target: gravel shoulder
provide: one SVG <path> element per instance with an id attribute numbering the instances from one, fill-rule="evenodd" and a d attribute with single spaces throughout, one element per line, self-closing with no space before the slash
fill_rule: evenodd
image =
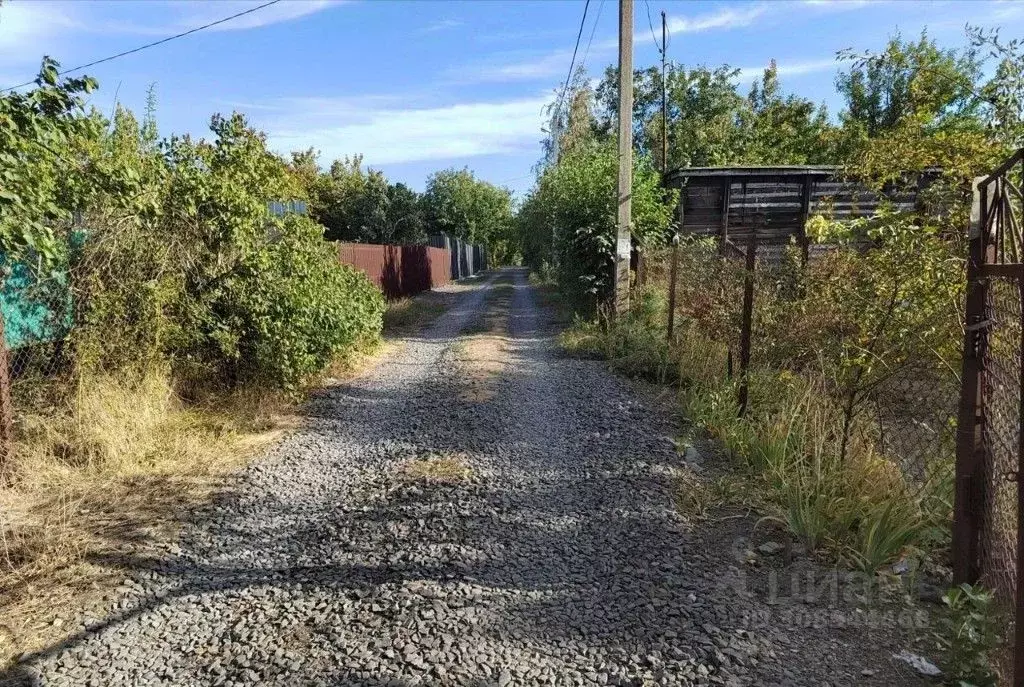
<path id="1" fill-rule="evenodd" d="M 27 658 L 4 677 L 12 683 L 51 685 L 654 685 L 917 685 L 889 658 L 926 630 L 927 618 L 910 610 L 871 608 L 863 583 L 802 561 L 785 567 L 777 554 L 757 554 L 749 518 L 690 522 L 675 508 L 684 462 L 669 438 L 675 433 L 674 420 L 597 362 L 561 356 L 554 342 L 555 327 L 520 270 L 501 270 L 470 286 L 455 287 L 452 307 L 423 331 L 407 336 L 385 360 L 356 378 L 320 392 L 308 405 L 306 424 L 239 474 L 228 491 L 186 523 L 179 541 L 166 544 L 163 554 L 123 561 L 130 572 L 108 612 L 82 619 L 81 631 L 64 644 Z M 508 287 L 498 311 L 487 292 Z"/>

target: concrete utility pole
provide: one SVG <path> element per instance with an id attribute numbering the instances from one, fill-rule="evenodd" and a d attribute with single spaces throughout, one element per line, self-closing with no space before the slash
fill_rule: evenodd
<path id="1" fill-rule="evenodd" d="M 661 114 L 662 120 L 662 170 L 663 176 L 667 171 L 668 167 L 667 126 L 667 87 L 666 78 L 667 34 L 667 24 L 665 11 L 661 11 L 662 29 L 662 40 L 661 49 L 662 67 L 661 71 L 662 79 L 662 110 Z"/>
<path id="2" fill-rule="evenodd" d="M 614 313 L 623 314 L 629 309 L 629 294 L 631 235 L 632 140 L 633 75 L 632 56 L 633 24 L 633 0 L 619 0 L 619 104 L 618 151 L 619 157 L 617 231 L 614 284 Z"/>

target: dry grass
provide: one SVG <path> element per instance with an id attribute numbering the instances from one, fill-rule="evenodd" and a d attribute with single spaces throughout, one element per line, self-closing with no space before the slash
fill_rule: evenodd
<path id="1" fill-rule="evenodd" d="M 9 484 L 0 490 L 0 654 L 5 660 L 60 639 L 80 611 L 102 596 L 103 590 L 125 578 L 128 558 L 143 556 L 156 544 L 174 539 L 180 512 L 207 499 L 223 483 L 220 478 L 241 466 L 247 458 L 299 423 L 292 403 L 278 395 L 248 391 L 186 407 L 173 392 L 166 375 L 156 372 L 133 384 L 109 376 L 82 385 L 64 404 L 22 414 Z"/>
<path id="2" fill-rule="evenodd" d="M 426 291 L 410 298 L 403 298 L 389 302 L 384 315 L 384 328 L 386 336 L 399 336 L 414 333 L 434 320 L 447 310 L 450 304 L 450 295 L 432 291 Z"/>
<path id="3" fill-rule="evenodd" d="M 401 474 L 408 479 L 445 483 L 458 483 L 470 480 L 473 476 L 473 470 L 466 463 L 463 457 L 456 454 L 449 454 L 445 455 L 437 455 L 410 461 L 401 467 Z"/>
<path id="4" fill-rule="evenodd" d="M 496 395 L 496 385 L 508 363 L 506 343 L 504 337 L 487 335 L 473 338 L 462 346 L 463 356 L 462 363 L 464 384 L 460 391 L 461 398 L 481 404 L 490 400 Z"/>
<path id="5" fill-rule="evenodd" d="M 465 331 L 469 335 L 460 348 L 460 363 L 462 384 L 460 395 L 463 400 L 478 403 L 487 402 L 495 396 L 498 381 L 509 363 L 507 332 L 513 286 L 505 281 L 498 281 L 487 294 L 484 311 L 479 321 Z"/>
<path id="6" fill-rule="evenodd" d="M 189 394 L 191 403 L 182 402 L 164 371 L 154 371 L 139 382 L 105 376 L 52 396 L 60 401 L 37 399 L 36 412 L 19 405 L 18 438 L 7 483 L 0 488 L 0 664 L 53 643 L 75 631 L 80 614 L 99 605 L 104 597 L 127 576 L 133 563 L 173 543 L 183 513 L 209 500 L 246 461 L 302 423 L 296 397 L 247 388 L 228 394 Z M 321 380 L 330 383 L 362 373 L 380 357 L 381 346 L 337 362 Z"/>

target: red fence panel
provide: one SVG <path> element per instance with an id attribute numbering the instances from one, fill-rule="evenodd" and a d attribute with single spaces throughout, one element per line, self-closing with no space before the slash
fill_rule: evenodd
<path id="1" fill-rule="evenodd" d="M 390 299 L 413 295 L 422 291 L 448 284 L 451 280 L 451 256 L 447 249 L 418 245 L 405 246 L 349 243 L 340 243 L 338 249 L 339 261 L 351 265 L 364 272 L 374 283 L 378 284 L 386 297 Z"/>

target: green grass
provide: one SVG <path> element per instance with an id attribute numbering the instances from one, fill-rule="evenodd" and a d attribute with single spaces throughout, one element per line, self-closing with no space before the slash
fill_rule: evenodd
<path id="1" fill-rule="evenodd" d="M 389 302 L 384 315 L 384 336 L 401 336 L 417 331 L 433 321 L 447 310 L 450 304 L 446 295 L 433 292 L 424 292 L 413 297 L 403 298 Z"/>
<path id="2" fill-rule="evenodd" d="M 924 502 L 905 481 L 899 467 L 866 440 L 853 440 L 842 456 L 838 440 L 842 432 L 842 411 L 814 377 L 755 367 L 749 374 L 751 405 L 746 417 L 738 417 L 737 382 L 726 375 L 726 348 L 683 320 L 679 326 L 678 339 L 670 345 L 666 340 L 662 305 L 656 297 L 640 294 L 631 313 L 613 320 L 600 314 L 594 319 L 577 318 L 559 339 L 562 346 L 573 354 L 605 358 L 616 370 L 676 388 L 682 409 L 692 422 L 718 442 L 748 486 L 746 500 L 758 503 L 765 519 L 782 525 L 805 547 L 848 562 L 864 571 L 876 571 L 911 551 L 928 547 L 931 529 L 924 524 L 937 518 L 924 510 Z M 688 493 L 679 498 L 688 511 L 703 512 L 701 493 L 691 482 L 684 486 Z"/>

